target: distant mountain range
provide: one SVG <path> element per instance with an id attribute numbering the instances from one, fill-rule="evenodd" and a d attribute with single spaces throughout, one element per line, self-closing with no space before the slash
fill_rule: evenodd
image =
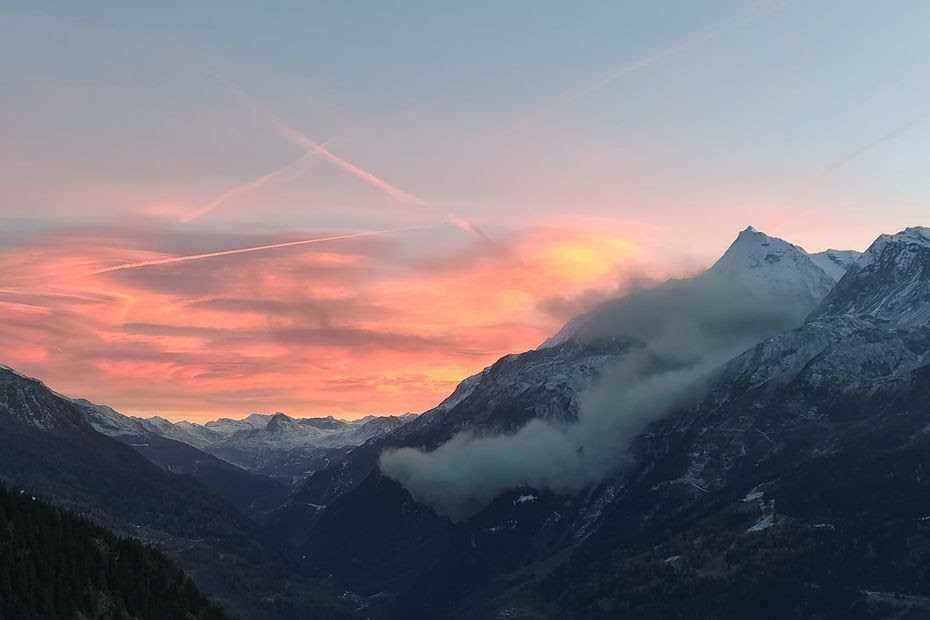
<path id="1" fill-rule="evenodd" d="M 84 399 L 74 399 L 87 421 L 101 433 L 138 448 L 151 459 L 177 471 L 198 475 L 193 467 L 176 458 L 169 459 L 166 452 L 180 456 L 178 448 L 171 442 L 182 442 L 199 452 L 186 451 L 191 456 L 204 452 L 252 473 L 276 478 L 288 483 L 293 479 L 301 479 L 328 463 L 332 456 L 390 432 L 415 418 L 415 413 L 396 416 L 371 416 L 349 421 L 329 417 L 317 418 L 292 418 L 282 413 L 266 414 L 255 413 L 239 420 L 224 418 L 202 424 L 187 422 L 172 422 L 160 417 L 142 418 L 123 415 L 109 407 L 92 403 Z M 201 457 L 200 467 L 215 466 L 210 459 Z"/>
<path id="2" fill-rule="evenodd" d="M 251 475 L 180 442 L 164 439 L 189 462 L 198 465 L 193 472 L 175 473 L 156 464 L 164 455 L 149 461 L 138 449 L 98 432 L 86 420 L 86 410 L 77 403 L 52 391 L 40 382 L 0 366 L 0 481 L 89 517 L 117 533 L 131 536 L 166 552 L 182 566 L 202 590 L 237 615 L 252 618 L 300 617 L 317 614 L 321 617 L 350 617 L 355 605 L 336 596 L 343 592 L 306 562 L 296 564 L 284 559 L 273 537 L 203 484 L 220 479 L 220 486 L 239 494 L 235 487 Z M 264 491 L 261 482 L 247 481 L 244 492 Z"/>
<path id="3" fill-rule="evenodd" d="M 91 403 L 67 399 L 8 369 L 0 370 L 0 479 L 91 515 L 108 526 L 155 543 L 176 556 L 204 590 L 247 617 L 300 617 L 312 608 L 319 617 L 422 618 L 912 618 L 930 616 L 930 276 L 930 229 L 915 228 L 879 237 L 865 253 L 830 250 L 816 255 L 749 227 L 711 268 L 697 276 L 631 292 L 573 320 L 536 350 L 508 356 L 463 382 L 443 403 L 421 415 L 353 422 L 265 414 L 198 425 L 131 418 Z"/>

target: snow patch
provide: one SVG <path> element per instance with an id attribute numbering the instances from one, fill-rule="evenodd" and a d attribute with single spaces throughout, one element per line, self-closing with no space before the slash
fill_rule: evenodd
<path id="1" fill-rule="evenodd" d="M 486 532 L 495 533 L 505 531 L 510 531 L 515 530 L 519 522 L 515 520 L 509 520 L 504 523 L 500 525 L 490 527 L 485 529 Z"/>
<path id="2" fill-rule="evenodd" d="M 772 527 L 777 524 L 777 519 L 775 513 L 765 515 L 761 518 L 752 526 L 745 531 L 750 532 L 756 532 L 763 531 Z"/>

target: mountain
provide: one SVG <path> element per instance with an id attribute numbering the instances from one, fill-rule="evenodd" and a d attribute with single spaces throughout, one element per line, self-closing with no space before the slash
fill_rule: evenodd
<path id="1" fill-rule="evenodd" d="M 328 463 L 335 456 L 343 453 L 372 439 L 393 431 L 416 417 L 412 415 L 373 417 L 358 421 L 343 421 L 331 417 L 321 418 L 292 418 L 280 412 L 266 418 L 264 425 L 254 425 L 247 429 L 238 430 L 226 438 L 206 446 L 205 450 L 221 458 L 251 471 L 300 480 Z"/>
<path id="2" fill-rule="evenodd" d="M 211 530 L 237 535 L 250 528 L 247 521 L 207 494 L 192 480 L 169 474 L 156 467 L 131 448 L 98 433 L 84 420 L 81 412 L 72 401 L 53 392 L 37 380 L 28 378 L 6 367 L 0 367 L 0 451 L 0 477 L 10 483 L 81 509 L 92 511 L 107 523 L 144 523 L 154 536 L 165 534 L 198 536 L 204 533 L 199 524 L 209 518 Z"/>
<path id="3" fill-rule="evenodd" d="M 332 458 L 368 441 L 390 432 L 415 418 L 414 413 L 395 416 L 369 416 L 360 420 L 344 421 L 333 417 L 311 418 L 293 418 L 279 412 L 274 414 L 252 414 L 240 420 L 222 418 L 202 425 L 185 421 L 171 422 L 161 417 L 141 418 L 123 415 L 109 407 L 75 399 L 86 420 L 98 431 L 138 448 L 155 462 L 192 475 L 238 507 L 267 508 L 280 494 L 280 486 L 265 479 L 268 475 L 288 482 L 302 479 L 314 471 L 328 464 Z M 180 442 L 196 448 L 199 452 L 185 451 L 165 440 Z M 251 481 L 243 472 L 230 470 L 228 463 L 253 475 Z"/>
<path id="4" fill-rule="evenodd" d="M 203 591 L 240 615 L 257 618 L 291 618 L 314 613 L 322 617 L 351 617 L 352 604 L 338 597 L 341 592 L 305 561 L 293 565 L 280 560 L 281 552 L 273 541 L 251 521 L 189 476 L 174 474 L 153 464 L 133 448 L 98 432 L 84 419 L 85 413 L 75 401 L 57 394 L 38 381 L 22 375 L 5 366 L 0 368 L 0 481 L 77 512 L 122 535 L 127 535 L 157 547 L 179 562 Z"/>
<path id="5" fill-rule="evenodd" d="M 648 314 L 666 299 L 684 294 L 699 312 L 706 305 L 708 297 L 738 291 L 740 295 L 731 299 L 733 315 L 726 320 L 738 319 L 744 302 L 753 303 L 756 307 L 751 309 L 755 319 L 768 320 L 761 311 L 769 302 L 782 309 L 789 303 L 793 312 L 774 328 L 786 328 L 801 321 L 829 293 L 845 271 L 842 266 L 855 257 L 857 252 L 831 250 L 817 254 L 809 254 L 799 247 L 777 238 L 766 235 L 751 226 L 744 230 L 711 268 L 693 278 L 669 281 L 656 287 L 604 302 L 589 313 L 574 318 L 552 337 L 542 344 L 542 348 L 555 346 L 573 338 L 581 340 L 616 337 L 618 330 L 630 329 L 623 326 L 643 314 L 640 323 L 650 320 Z"/>
<path id="6" fill-rule="evenodd" d="M 930 618 L 930 278 L 930 230 L 919 227 L 880 237 L 862 255 L 834 250 L 815 254 L 750 228 L 704 273 L 614 299 L 575 319 L 537 350 L 510 355 L 462 382 L 444 402 L 416 418 L 382 423 L 364 443 L 334 447 L 340 434 L 358 432 L 372 420 L 349 423 L 328 418 L 305 420 L 277 414 L 215 425 L 216 445 L 242 446 L 242 459 L 278 445 L 332 450 L 283 507 L 263 518 L 262 529 L 275 546 L 254 548 L 254 560 L 221 551 L 222 539 L 194 555 L 222 552 L 223 564 L 267 566 L 263 550 L 272 548 L 289 580 L 266 578 L 247 615 L 267 612 L 269 601 L 308 597 L 333 614 L 361 611 L 370 618 Z M 12 372 L 0 389 L 0 428 L 45 438 L 47 450 L 16 458 L 28 441 L 0 436 L 1 474 L 32 477 L 45 454 L 64 455 L 60 439 L 90 431 L 77 405 Z M 203 564 L 186 564 L 200 584 L 211 586 Z M 47 485 L 70 475 L 71 461 L 66 461 Z M 144 461 L 146 473 L 176 479 Z M 110 424 L 134 426 L 105 412 Z M 278 616 L 297 617 L 292 606 Z"/>
<path id="7" fill-rule="evenodd" d="M 284 485 L 268 477 L 251 473 L 188 444 L 169 437 L 179 435 L 175 430 L 182 423 L 174 424 L 161 418 L 140 419 L 123 415 L 108 407 L 92 403 L 84 399 L 73 399 L 74 403 L 86 421 L 98 431 L 131 447 L 157 466 L 172 473 L 185 475 L 195 479 L 211 492 L 244 514 L 249 515 L 260 513 L 278 506 L 287 498 L 287 490 Z"/>
<path id="8" fill-rule="evenodd" d="M 272 415 L 268 414 L 254 413 L 242 419 L 219 418 L 221 419 L 208 422 L 203 425 L 205 429 L 214 433 L 222 438 L 227 438 L 239 431 L 247 431 L 261 429 L 265 427 Z M 215 441 L 216 437 L 212 439 Z"/>
<path id="9" fill-rule="evenodd" d="M 142 418 L 124 415 L 107 406 L 93 403 L 85 399 L 78 398 L 73 400 L 82 410 L 85 418 L 96 430 L 111 437 L 128 436 L 141 436 L 154 435 L 183 442 L 199 448 L 221 439 L 224 435 L 209 428 L 187 422 L 173 423 L 161 417 Z"/>
<path id="10" fill-rule="evenodd" d="M 925 563 L 930 554 L 928 457 L 930 446 L 930 322 L 924 306 L 930 285 L 930 247 L 925 229 L 909 229 L 898 234 L 880 236 L 801 327 L 769 338 L 715 371 L 704 399 L 662 420 L 637 442 L 636 464 L 608 485 L 619 495 L 603 514 L 597 531 L 581 543 L 572 559 L 532 589 L 535 603 L 562 617 L 741 617 L 927 617 L 930 607 L 930 578 Z"/>
<path id="11" fill-rule="evenodd" d="M 459 443 L 478 442 L 475 454 L 522 435 L 525 428 L 560 431 L 584 420 L 584 400 L 591 389 L 615 381 L 617 365 L 644 360 L 660 375 L 681 368 L 698 371 L 711 364 L 722 363 L 768 337 L 798 327 L 835 285 L 835 279 L 800 248 L 751 229 L 744 230 L 714 267 L 692 279 L 671 281 L 652 289 L 635 291 L 570 322 L 559 334 L 535 351 L 506 356 L 489 368 L 463 382 L 446 402 L 397 430 L 356 449 L 309 477 L 287 507 L 278 512 L 275 527 L 299 553 L 310 555 L 360 593 L 374 595 L 392 617 L 457 617 L 474 607 L 475 617 L 495 617 L 483 605 L 524 580 L 534 581 L 563 562 L 578 545 L 601 527 L 603 516 L 623 492 L 622 487 L 597 482 L 576 493 L 541 492 L 528 486 L 505 487 L 484 507 L 454 521 L 440 516 L 379 470 L 378 465 L 385 452 L 404 447 L 425 455 L 459 437 Z M 502 450 L 513 464 L 525 456 L 519 446 Z M 462 460 L 465 471 L 490 454 Z M 433 478 L 447 466 L 434 461 L 435 468 L 423 475 Z M 595 426 L 585 429 L 610 441 L 611 435 Z M 543 451 L 537 462 L 543 464 L 557 455 Z M 612 451 L 622 456 L 625 447 L 620 443 Z M 533 604 L 550 605 L 533 595 Z M 594 446 L 611 451 L 609 442 Z M 481 437 L 496 438 L 482 444 Z"/>
<path id="12" fill-rule="evenodd" d="M 592 311 L 575 318 L 536 351 L 505 356 L 493 366 L 463 381 L 450 398 L 406 427 L 352 453 L 310 477 L 297 501 L 324 505 L 337 493 L 355 484 L 371 472 L 384 448 L 408 445 L 436 447 L 464 429 L 486 434 L 515 431 L 533 418 L 573 420 L 578 414 L 579 396 L 598 382 L 604 369 L 609 368 L 643 340 L 667 333 L 695 331 L 695 324 L 722 340 L 735 354 L 772 334 L 799 325 L 836 283 L 802 249 L 749 227 L 741 233 L 714 267 L 691 279 L 669 281 L 651 289 L 633 291 L 629 295 L 605 302 Z M 692 311 L 684 324 L 676 320 L 683 307 Z"/>
<path id="13" fill-rule="evenodd" d="M 812 261 L 829 275 L 834 280 L 838 282 L 849 269 L 861 256 L 861 252 L 853 250 L 841 250 L 829 249 L 822 252 L 809 254 Z"/>
<path id="14" fill-rule="evenodd" d="M 741 265 L 751 272 L 723 279 L 776 282 L 777 295 L 811 311 L 805 320 L 766 336 L 708 372 L 680 396 L 665 416 L 650 421 L 631 441 L 615 444 L 625 459 L 580 492 L 559 493 L 526 486 L 500 494 L 485 508 L 457 523 L 442 517 L 365 462 L 379 446 L 438 447 L 460 430 L 508 428 L 507 417 L 528 407 L 506 405 L 532 385 L 525 375 L 511 383 L 501 374 L 493 384 L 487 378 L 518 360 L 562 353 L 566 348 L 616 341 L 610 330 L 632 325 L 643 335 L 655 327 L 640 317 L 663 307 L 650 296 L 642 310 L 633 296 L 604 306 L 633 316 L 620 319 L 601 308 L 576 321 L 563 342 L 504 360 L 470 382 L 459 401 L 347 456 L 341 464 L 313 475 L 296 500 L 327 498 L 315 508 L 314 526 L 299 548 L 314 553 L 337 574 L 348 576 L 357 590 L 376 595 L 390 617 L 477 618 L 737 618 L 742 617 L 897 618 L 930 616 L 930 478 L 925 473 L 930 465 L 930 327 L 926 310 L 930 279 L 930 246 L 926 228 L 880 237 L 827 293 L 810 265 L 789 249 L 744 230 L 743 241 L 759 240 L 717 265 Z M 706 309 L 689 302 L 678 307 L 685 316 L 704 316 Z M 379 514 L 373 533 L 358 534 L 367 514 Z M 732 313 L 723 313 L 729 326 L 740 328 Z M 521 432 L 491 435 L 507 442 Z M 660 296 L 683 285 L 669 282 Z M 820 290 L 827 296 L 809 307 Z M 689 339 L 675 341 L 690 349 Z"/>
<path id="15" fill-rule="evenodd" d="M 456 554 L 456 563 L 434 563 L 392 602 L 394 613 L 464 618 L 725 618 L 758 617 L 881 618 L 926 617 L 930 611 L 930 528 L 930 481 L 924 473 L 930 465 L 930 325 L 921 311 L 930 280 L 926 267 L 930 247 L 913 230 L 877 240 L 802 325 L 767 338 L 708 374 L 696 398 L 686 398 L 634 440 L 624 466 L 581 494 L 562 497 L 525 488 L 497 499 L 489 508 L 459 526 L 436 527 L 434 536 Z"/>
<path id="16" fill-rule="evenodd" d="M 100 527 L 70 512 L 50 505 L 26 494 L 0 487 L 0 618 L 134 618 L 155 620 L 164 618 L 221 619 L 225 615 L 204 597 L 178 567 L 162 554 L 131 539 L 117 537 Z"/>
<path id="17" fill-rule="evenodd" d="M 930 275 L 930 228 L 913 227 L 894 235 L 882 235 L 854 265 L 818 311 L 817 316 L 826 316 L 843 314 L 877 317 L 898 325 L 910 325 L 926 323 L 930 318 L 930 288 L 926 287 Z"/>
<path id="18" fill-rule="evenodd" d="M 708 277 L 725 278 L 747 284 L 754 289 L 761 289 L 766 292 L 784 293 L 802 298 L 808 303 L 817 303 L 831 290 L 836 280 L 818 266 L 809 254 L 799 247 L 777 238 L 768 236 L 751 226 L 741 232 L 725 254 L 703 276 Z"/>

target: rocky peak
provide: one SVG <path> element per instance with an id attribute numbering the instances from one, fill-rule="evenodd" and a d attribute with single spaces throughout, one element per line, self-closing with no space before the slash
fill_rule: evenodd
<path id="1" fill-rule="evenodd" d="M 835 280 L 813 261 L 810 255 L 801 248 L 776 237 L 772 237 L 750 226 L 741 232 L 724 254 L 706 273 L 709 277 L 720 277 L 736 281 L 754 287 L 761 287 L 776 293 L 786 293 L 808 296 L 816 300 L 822 299 L 833 287 Z"/>
<path id="2" fill-rule="evenodd" d="M 841 315 L 871 316 L 900 325 L 921 325 L 930 323 L 930 229 L 922 227 L 912 227 L 893 235 L 882 234 L 849 270 L 845 276 L 815 312 L 811 318 Z"/>

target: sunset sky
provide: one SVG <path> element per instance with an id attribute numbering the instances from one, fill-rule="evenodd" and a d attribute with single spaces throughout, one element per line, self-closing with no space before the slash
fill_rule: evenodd
<path id="1" fill-rule="evenodd" d="M 0 306 L 1 363 L 42 379 L 63 393 L 105 403 L 127 414 L 198 420 L 268 411 L 344 417 L 423 411 L 446 397 L 458 381 L 508 353 L 533 348 L 574 315 L 636 283 L 692 273 L 709 265 L 748 224 L 816 251 L 829 247 L 863 249 L 880 233 L 930 223 L 930 36 L 930 3 L 919 1 L 642 1 L 589 2 L 198 2 L 4 2 L 0 24 Z"/>

